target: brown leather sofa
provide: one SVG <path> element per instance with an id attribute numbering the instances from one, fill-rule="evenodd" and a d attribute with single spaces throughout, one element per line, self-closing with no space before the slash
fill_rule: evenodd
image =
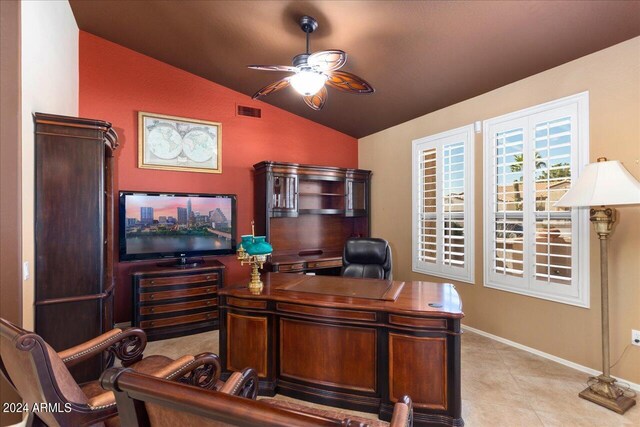
<path id="1" fill-rule="evenodd" d="M 139 328 L 130 328 L 125 330 L 115 329 L 85 343 L 57 353 L 38 335 L 24 330 L 0 317 L 0 371 L 30 408 L 35 404 L 48 404 L 54 411 L 29 412 L 28 425 L 71 426 L 92 425 L 107 422 L 118 413 L 113 392 L 106 391 L 95 381 L 79 385 L 69 372 L 68 367 L 107 351 L 112 362 L 115 357 L 123 364 L 139 372 L 208 389 L 219 389 L 226 386 L 226 390 L 255 396 L 258 390 L 233 389 L 239 385 L 232 383 L 226 384 L 219 380 L 221 369 L 219 357 L 212 353 L 203 353 L 196 356 L 184 356 L 176 360 L 163 356 L 141 357 L 146 345 L 146 334 Z"/>
<path id="2" fill-rule="evenodd" d="M 328 411 L 277 399 L 254 400 L 214 391 L 202 389 L 153 377 L 126 369 L 111 368 L 105 371 L 100 379 L 102 387 L 115 393 L 121 425 L 129 427 L 165 427 L 188 426 L 216 427 L 227 426 L 268 426 L 283 427 L 322 426 L 363 427 L 374 426 L 411 427 L 413 421 L 412 400 L 406 395 L 395 405 L 391 423 L 352 416 L 338 410 Z M 241 373 L 237 372 L 232 375 L 227 383 L 236 382 L 239 386 L 228 386 L 226 390 L 236 388 L 240 389 L 257 382 L 257 375 L 251 369 Z"/>

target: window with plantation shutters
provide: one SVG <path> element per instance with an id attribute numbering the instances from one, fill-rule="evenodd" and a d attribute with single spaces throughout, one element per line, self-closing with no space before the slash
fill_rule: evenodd
<path id="1" fill-rule="evenodd" d="M 474 261 L 472 254 L 474 232 L 473 199 L 473 128 L 471 125 L 413 141 L 413 228 L 413 271 L 473 283 Z"/>
<path id="2" fill-rule="evenodd" d="M 588 254 L 588 209 L 559 208 L 554 205 L 566 192 L 588 161 L 588 94 L 584 93 L 485 121 L 484 129 L 484 286 L 585 307 L 589 305 Z"/>

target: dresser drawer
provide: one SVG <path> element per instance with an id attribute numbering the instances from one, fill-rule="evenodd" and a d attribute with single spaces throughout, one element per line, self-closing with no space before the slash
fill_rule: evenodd
<path id="1" fill-rule="evenodd" d="M 217 299 L 207 299 L 204 300 L 180 303 L 159 305 L 145 306 L 140 307 L 139 311 L 140 315 L 149 315 L 165 313 L 175 312 L 179 311 L 197 309 L 207 307 L 217 307 Z"/>
<path id="2" fill-rule="evenodd" d="M 214 285 L 208 285 L 210 286 L 195 287 L 177 290 L 162 291 L 154 292 L 148 292 L 140 293 L 140 301 L 146 302 L 159 301 L 171 299 L 191 297 L 201 295 L 216 294 L 218 286 Z"/>
<path id="3" fill-rule="evenodd" d="M 140 322 L 140 327 L 146 329 L 150 329 L 184 324 L 193 323 L 211 320 L 218 318 L 218 312 L 216 311 L 202 313 L 175 317 L 163 319 L 151 320 L 145 320 Z"/>
<path id="4" fill-rule="evenodd" d="M 196 284 L 206 282 L 218 282 L 218 273 L 210 273 L 208 274 L 203 274 L 187 276 L 182 276 L 162 277 L 156 278 L 140 279 L 139 283 L 141 288 L 144 288 L 158 286 Z"/>
<path id="5" fill-rule="evenodd" d="M 132 325 L 145 330 L 148 341 L 171 338 L 218 329 L 218 289 L 223 286 L 225 266 L 217 260 L 210 260 L 186 268 L 159 263 L 157 267 L 145 267 L 140 271 L 132 273 L 133 285 L 133 298 Z"/>

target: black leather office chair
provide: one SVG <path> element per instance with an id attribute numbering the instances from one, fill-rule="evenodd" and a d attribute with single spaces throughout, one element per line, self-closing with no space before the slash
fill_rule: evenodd
<path id="1" fill-rule="evenodd" d="M 341 272 L 341 276 L 348 277 L 383 279 L 392 280 L 392 263 L 390 247 L 386 240 L 378 238 L 353 238 L 346 241 L 343 253 L 343 266 Z"/>

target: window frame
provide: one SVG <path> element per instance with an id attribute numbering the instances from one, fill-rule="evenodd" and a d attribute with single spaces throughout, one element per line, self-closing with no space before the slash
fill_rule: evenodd
<path id="1" fill-rule="evenodd" d="M 543 281 L 536 280 L 536 232 L 535 161 L 526 161 L 527 158 L 535 158 L 536 149 L 534 136 L 536 124 L 561 117 L 558 113 L 573 114 L 575 118 L 575 140 L 571 140 L 571 184 L 575 182 L 584 168 L 589 162 L 589 92 L 577 94 L 534 106 L 504 115 L 485 120 L 483 124 L 483 247 L 484 251 L 483 268 L 483 282 L 485 287 L 496 289 L 556 302 L 586 308 L 590 308 L 590 250 L 589 207 L 571 209 L 570 216 L 572 225 L 571 264 L 572 275 L 570 288 L 561 288 L 567 285 L 547 284 L 546 289 Z M 493 136 L 502 131 L 510 130 L 519 127 L 523 128 L 523 151 L 525 161 L 523 165 L 523 229 L 523 277 L 514 277 L 496 274 L 493 270 L 494 253 L 493 242 L 495 228 L 494 194 L 496 183 L 494 179 L 494 159 L 496 155 L 496 142 Z M 528 231 L 527 224 L 534 229 Z M 528 182 L 529 190 L 524 189 Z"/>
<path id="2" fill-rule="evenodd" d="M 445 278 L 471 284 L 475 284 L 475 223 L 474 200 L 474 187 L 475 139 L 474 126 L 472 124 L 417 139 L 412 141 L 412 271 L 418 273 Z M 454 144 L 462 141 L 464 145 L 464 209 L 463 213 L 464 223 L 464 267 L 456 267 L 443 264 L 443 248 L 444 234 L 442 221 L 444 217 L 443 212 L 444 198 L 442 192 L 443 186 L 442 153 L 444 146 Z M 420 178 L 419 154 L 424 150 L 428 150 L 436 148 L 436 263 L 429 263 L 419 260 L 419 210 L 419 198 L 422 193 Z"/>

